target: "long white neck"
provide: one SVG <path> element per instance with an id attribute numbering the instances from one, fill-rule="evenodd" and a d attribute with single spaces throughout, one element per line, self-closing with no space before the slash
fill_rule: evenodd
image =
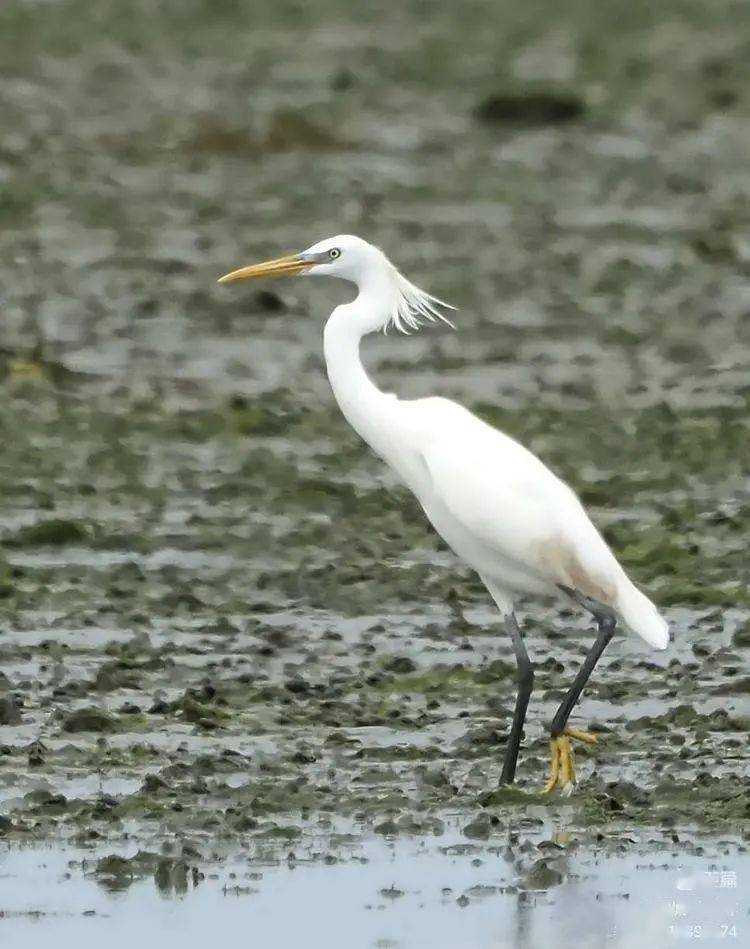
<path id="1" fill-rule="evenodd" d="M 362 287 L 357 297 L 352 303 L 336 308 L 327 321 L 324 332 L 324 352 L 328 376 L 337 402 L 346 419 L 355 430 L 378 454 L 387 455 L 393 426 L 395 401 L 393 396 L 383 393 L 370 379 L 362 364 L 359 351 L 360 341 L 365 334 L 384 324 L 390 302 L 388 295 L 382 287 Z"/>

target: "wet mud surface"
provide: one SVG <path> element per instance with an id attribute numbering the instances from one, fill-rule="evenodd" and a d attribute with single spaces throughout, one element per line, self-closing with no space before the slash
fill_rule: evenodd
<path id="1" fill-rule="evenodd" d="M 298 5 L 187 4 L 124 15 L 120 4 L 67 2 L 7 4 L 0 12 L 0 99 L 7 121 L 0 140 L 2 321 L 0 427 L 0 839 L 5 860 L 39 845 L 75 849 L 72 875 L 108 889 L 142 885 L 191 890 L 194 874 L 225 874 L 237 859 L 336 854 L 421 842 L 437 854 L 445 833 L 484 851 L 517 836 L 539 862 L 554 834 L 583 858 L 744 857 L 750 805 L 746 747 L 750 712 L 749 482 L 750 240 L 748 42 L 736 23 L 750 23 L 741 4 L 634 4 L 622 18 L 590 2 L 546 18 L 544 4 L 478 3 L 476 23 L 446 4 L 425 23 L 418 2 L 404 4 L 388 24 L 331 2 L 329 15 Z M 428 529 L 415 503 L 345 427 L 327 386 L 321 356 L 321 323 L 346 289 L 303 279 L 242 292 L 214 286 L 218 275 L 244 262 L 299 248 L 343 230 L 380 243 L 415 282 L 459 306 L 458 329 L 368 340 L 365 359 L 381 384 L 407 397 L 438 392 L 458 399 L 527 444 L 576 488 L 629 571 L 663 607 L 675 631 L 674 645 L 657 656 L 624 635 L 614 639 L 573 718 L 601 741 L 578 758 L 581 783 L 570 800 L 539 796 L 548 768 L 547 726 L 593 637 L 587 618 L 549 604 L 525 603 L 521 617 L 537 676 L 515 790 L 496 787 L 515 693 L 514 658 L 484 589 Z M 531 889 L 527 856 L 513 871 L 475 884 Z M 568 880 L 569 869 L 552 866 L 545 890 Z"/>

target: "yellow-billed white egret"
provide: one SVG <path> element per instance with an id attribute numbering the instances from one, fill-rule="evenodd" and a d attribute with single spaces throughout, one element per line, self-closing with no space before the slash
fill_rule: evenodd
<path id="1" fill-rule="evenodd" d="M 350 281 L 359 291 L 352 302 L 336 307 L 324 327 L 324 351 L 328 375 L 336 399 L 349 424 L 395 471 L 416 496 L 431 524 L 458 556 L 478 572 L 505 621 L 518 665 L 518 693 L 500 781 L 512 783 L 534 674 L 514 612 L 514 600 L 518 594 L 565 595 L 592 613 L 599 628 L 596 639 L 551 723 L 551 772 L 544 791 L 559 787 L 569 793 L 575 780 L 571 738 L 593 744 L 595 736 L 568 726 L 568 719 L 593 669 L 614 634 L 617 618 L 655 649 L 665 649 L 669 641 L 668 626 L 650 600 L 632 584 L 570 488 L 529 451 L 452 400 L 436 396 L 407 401 L 380 390 L 366 373 L 358 353 L 362 336 L 392 326 L 407 333 L 426 321 L 448 320 L 443 311 L 449 306 L 409 282 L 379 249 L 354 236 L 340 235 L 320 242 L 301 253 L 238 269 L 220 278 L 224 282 L 302 274 L 324 275 Z"/>

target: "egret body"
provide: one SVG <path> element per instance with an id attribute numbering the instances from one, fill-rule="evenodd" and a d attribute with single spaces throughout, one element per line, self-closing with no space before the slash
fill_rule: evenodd
<path id="1" fill-rule="evenodd" d="M 598 627 L 597 638 L 551 723 L 551 772 L 545 788 L 571 790 L 575 777 L 571 738 L 593 744 L 595 736 L 567 726 L 569 717 L 595 665 L 614 634 L 617 619 L 654 649 L 667 648 L 669 627 L 648 598 L 633 585 L 570 488 L 527 449 L 453 401 L 438 396 L 405 401 L 378 389 L 362 366 L 359 349 L 362 336 L 392 326 L 407 333 L 426 321 L 444 320 L 447 305 L 409 283 L 379 249 L 354 236 L 341 235 L 317 243 L 304 252 L 236 270 L 222 278 L 221 282 L 296 274 L 328 275 L 353 283 L 358 292 L 353 301 L 335 308 L 324 327 L 324 349 L 327 372 L 336 400 L 348 422 L 414 493 L 432 525 L 453 551 L 479 574 L 503 617 L 512 642 L 518 669 L 518 693 L 500 781 L 513 782 L 526 712 L 535 677 L 513 609 L 518 594 L 566 596 L 592 612 Z"/>

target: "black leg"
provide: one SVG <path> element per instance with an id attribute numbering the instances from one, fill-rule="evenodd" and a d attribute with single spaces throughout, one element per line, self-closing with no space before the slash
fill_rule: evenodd
<path id="1" fill-rule="evenodd" d="M 575 591 L 566 589 L 564 590 L 593 615 L 598 625 L 598 634 L 593 645 L 554 717 L 551 726 L 551 737 L 555 738 L 562 734 L 567 724 L 570 715 L 599 659 L 614 635 L 616 624 L 616 614 L 606 606 Z"/>
<path id="2" fill-rule="evenodd" d="M 516 658 L 518 673 L 518 691 L 512 724 L 503 765 L 500 784 L 512 784 L 515 774 L 518 754 L 527 708 L 534 684 L 534 671 L 525 646 L 515 615 L 511 612 L 507 618 L 506 623 L 507 629 L 511 637 Z"/>

